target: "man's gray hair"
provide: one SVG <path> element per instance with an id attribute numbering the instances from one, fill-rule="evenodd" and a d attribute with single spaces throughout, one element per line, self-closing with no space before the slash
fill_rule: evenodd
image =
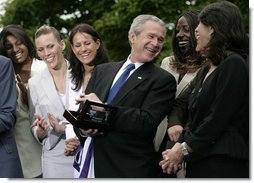
<path id="1" fill-rule="evenodd" d="M 144 23 L 148 22 L 146 21 L 151 21 L 159 23 L 162 27 L 164 27 L 166 33 L 167 30 L 166 25 L 162 20 L 157 17 L 153 15 L 142 14 L 142 15 L 137 16 L 133 21 L 130 27 L 128 35 L 128 36 L 130 40 L 130 36 L 131 32 L 133 32 L 137 35 L 139 35 L 142 30 Z"/>

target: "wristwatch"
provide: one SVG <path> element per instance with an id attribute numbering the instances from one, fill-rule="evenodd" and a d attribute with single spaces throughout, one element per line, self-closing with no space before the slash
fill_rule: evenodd
<path id="1" fill-rule="evenodd" d="M 182 154 L 185 156 L 183 157 L 187 157 L 189 154 L 189 153 L 187 149 L 187 146 L 185 142 L 183 142 L 182 144 L 181 142 L 182 150 Z"/>

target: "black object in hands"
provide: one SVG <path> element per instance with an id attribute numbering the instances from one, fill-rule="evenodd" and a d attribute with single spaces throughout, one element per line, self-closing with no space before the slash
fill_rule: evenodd
<path id="1" fill-rule="evenodd" d="M 63 116 L 74 126 L 78 128 L 87 129 L 97 129 L 100 131 L 98 132 L 103 132 L 108 131 L 111 124 L 111 122 L 115 115 L 118 109 L 117 107 L 93 101 L 88 100 L 82 105 L 81 105 L 78 111 L 73 111 L 65 110 Z"/>

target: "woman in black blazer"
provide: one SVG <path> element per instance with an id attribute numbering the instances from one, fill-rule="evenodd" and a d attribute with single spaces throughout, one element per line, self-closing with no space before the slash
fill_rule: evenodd
<path id="1" fill-rule="evenodd" d="M 188 122 L 181 143 L 176 143 L 174 147 L 163 152 L 163 159 L 160 164 L 164 172 L 171 173 L 178 171 L 181 167 L 181 163 L 185 158 L 186 164 L 186 177 L 195 178 L 245 178 L 249 177 L 249 76 L 247 63 L 248 51 L 247 36 L 245 33 L 241 14 L 237 6 L 224 0 L 223 2 L 213 3 L 204 8 L 199 17 L 200 22 L 195 31 L 197 43 L 196 49 L 209 63 L 201 69 L 189 87 L 175 103 L 175 107 L 174 114 L 181 120 L 181 114 L 180 110 L 183 111 L 184 106 L 188 106 Z"/>

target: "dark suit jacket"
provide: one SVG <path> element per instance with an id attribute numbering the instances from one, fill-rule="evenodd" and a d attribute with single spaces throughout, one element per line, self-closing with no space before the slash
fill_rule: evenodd
<path id="1" fill-rule="evenodd" d="M 112 105 L 119 107 L 119 108 L 113 121 L 111 121 L 112 125 L 110 131 L 102 136 L 98 136 L 94 138 L 95 178 L 102 177 L 117 177 L 121 178 L 128 177 L 132 178 L 139 177 L 154 177 L 155 175 L 156 161 L 155 163 L 153 140 L 158 125 L 170 110 L 175 96 L 176 86 L 176 82 L 173 76 L 167 72 L 151 63 L 145 63 L 132 74 L 124 84 L 115 97 L 112 102 Z M 86 90 L 87 94 L 94 92 L 101 100 L 105 102 L 112 83 L 116 74 L 123 64 L 125 62 L 121 62 L 117 63 L 109 63 L 96 66 L 92 77 Z"/>
<path id="2" fill-rule="evenodd" d="M 0 177 L 3 178 L 22 178 L 23 176 L 22 170 L 18 153 L 14 136 L 12 132 L 12 129 L 15 124 L 16 116 L 16 90 L 14 70 L 13 69 L 11 60 L 5 57 L 0 56 L 0 95 L 1 93 L 0 102 L 0 168 L 1 166 Z"/>
<path id="3" fill-rule="evenodd" d="M 190 90 L 189 107 L 188 106 L 189 114 L 188 123 L 184 137 L 184 141 L 195 151 L 189 155 L 188 161 L 197 161 L 209 156 L 216 155 L 227 155 L 234 158 L 244 159 L 249 160 L 249 81 L 248 68 L 243 58 L 236 54 L 234 54 L 227 57 L 208 77 L 203 83 L 203 81 L 209 69 L 208 65 L 201 69 L 192 83 L 194 89 Z"/>

